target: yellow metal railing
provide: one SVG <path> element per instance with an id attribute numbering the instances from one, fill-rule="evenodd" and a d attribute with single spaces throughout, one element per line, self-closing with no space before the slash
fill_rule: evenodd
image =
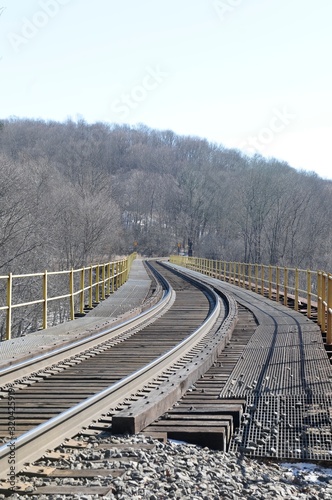
<path id="1" fill-rule="evenodd" d="M 4 311 L 6 315 L 6 340 L 11 339 L 12 329 L 12 315 L 14 309 L 40 304 L 42 308 L 41 328 L 46 329 L 48 325 L 49 303 L 56 301 L 69 301 L 69 308 L 68 319 L 73 320 L 77 314 L 84 315 L 85 309 L 90 309 L 115 291 L 127 281 L 132 262 L 136 257 L 136 252 L 127 257 L 113 262 L 63 271 L 53 272 L 46 271 L 42 273 L 26 274 L 17 275 L 10 273 L 6 276 L 0 276 L 0 284 L 6 291 L 6 305 L 0 305 L 0 311 Z M 35 300 L 21 301 L 17 290 L 33 286 L 37 297 Z M 64 292 L 59 295 L 53 295 L 52 290 L 59 294 L 59 289 Z M 50 280 L 54 280 L 51 287 Z"/>
<path id="2" fill-rule="evenodd" d="M 332 274 L 321 271 L 316 271 L 259 264 L 219 261 L 195 257 L 190 257 L 173 255 L 169 258 L 171 262 L 179 265 L 251 290 L 266 296 L 277 301 L 282 301 L 285 306 L 292 304 L 295 310 L 299 310 L 300 305 L 306 305 L 306 313 L 309 318 L 315 318 L 314 308 L 317 312 L 317 322 L 322 332 L 326 334 L 326 344 L 332 344 Z"/>

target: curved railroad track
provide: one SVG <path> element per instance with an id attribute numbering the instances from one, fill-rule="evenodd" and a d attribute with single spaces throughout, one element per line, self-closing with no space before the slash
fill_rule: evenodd
<path id="1" fill-rule="evenodd" d="M 216 332 L 224 338 L 236 321 L 236 306 L 230 306 L 226 299 L 222 299 L 211 289 L 193 279 L 185 278 L 178 272 L 171 271 L 154 264 L 153 269 L 164 289 L 164 294 L 161 302 L 135 319 L 64 348 L 9 368 L 0 373 L 2 387 L 0 403 L 1 424 L 0 429 L 0 438 L 4 444 L 0 448 L 0 468 L 3 478 L 11 472 L 10 459 L 12 453 L 15 459 L 15 472 L 19 471 L 24 465 L 41 457 L 46 450 L 52 449 L 68 438 L 75 436 L 80 430 L 102 415 L 114 416 L 118 411 L 129 408 L 133 401 L 141 400 L 143 405 L 150 406 L 149 394 L 161 388 L 158 401 L 153 403 L 155 409 L 154 416 L 162 413 L 167 405 L 172 405 L 213 361 L 212 352 L 217 352 L 220 339 L 215 336 Z M 13 432 L 8 433 L 8 410 L 12 401 L 14 405 L 14 419 Z M 171 378 L 180 372 L 189 372 L 185 375 L 178 375 L 179 385 L 174 389 Z M 144 410 L 141 414 L 141 428 L 149 423 Z M 225 329 L 219 326 L 225 322 Z"/>

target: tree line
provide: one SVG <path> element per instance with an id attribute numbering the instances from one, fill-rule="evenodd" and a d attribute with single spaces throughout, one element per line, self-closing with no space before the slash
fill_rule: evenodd
<path id="1" fill-rule="evenodd" d="M 316 174 L 297 171 L 284 162 L 259 156 L 249 157 L 236 150 L 195 137 L 179 136 L 169 130 L 159 131 L 140 125 L 135 127 L 69 121 L 62 123 L 14 118 L 0 122 L 0 139 L 1 191 L 0 196 L 0 267 L 4 272 L 26 270 L 31 272 L 46 268 L 63 269 L 93 263 L 98 260 L 130 252 L 137 241 L 138 251 L 147 256 L 171 254 L 180 247 L 187 251 L 189 245 L 195 255 L 218 259 L 306 267 L 331 267 L 330 245 L 331 195 L 331 182 L 319 178 Z"/>

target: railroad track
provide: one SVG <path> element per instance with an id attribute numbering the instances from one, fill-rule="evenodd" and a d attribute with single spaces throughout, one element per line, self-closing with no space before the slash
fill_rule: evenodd
<path id="1" fill-rule="evenodd" d="M 229 444 L 235 430 L 239 429 L 246 407 L 246 398 L 234 398 L 231 394 L 229 398 L 223 394 L 223 389 L 231 377 L 232 373 L 257 327 L 257 322 L 254 315 L 246 308 L 238 304 L 237 322 L 231 338 L 210 367 L 191 387 L 177 403 L 155 421 L 144 429 L 144 434 L 161 440 L 172 439 L 209 447 L 218 450 L 228 450 Z"/>
<path id="2" fill-rule="evenodd" d="M 163 284 L 168 301 L 165 310 L 159 308 L 156 321 L 153 313 L 145 319 L 146 324 L 131 326 L 121 324 L 122 332 L 102 332 L 112 338 L 91 347 L 91 352 L 83 349 L 55 365 L 30 372 L 30 378 L 15 377 L 15 406 L 22 409 L 22 415 L 17 417 L 22 434 L 15 442 L 15 457 L 19 466 L 43 456 L 33 466 L 22 468 L 22 484 L 16 483 L 18 492 L 28 488 L 31 494 L 111 494 L 116 484 L 116 477 L 125 473 L 138 456 L 144 455 L 144 447 L 153 447 L 156 443 L 138 445 L 130 450 L 127 457 L 117 461 L 116 434 L 143 432 L 145 436 L 156 437 L 160 440 L 174 438 L 225 450 L 237 451 L 253 457 L 283 458 L 299 460 L 329 460 L 331 456 L 332 375 L 318 327 L 298 313 L 250 292 L 189 271 L 186 281 L 180 272 L 173 274 L 169 270 L 156 266 L 167 279 Z M 0 400 L 0 415 L 5 416 L 11 393 L 9 380 Z M 0 449 L 0 471 L 9 457 L 8 444 Z M 202 291 L 190 279 L 209 282 L 210 289 L 202 284 Z M 90 479 L 99 477 L 107 478 L 100 487 Z M 201 323 L 209 318 L 213 311 L 214 316 L 209 325 L 202 328 Z M 31 422 L 36 406 L 40 409 L 38 418 Z M 46 451 L 60 445 L 54 452 Z M 75 489 L 76 480 L 82 481 Z"/>
<path id="3" fill-rule="evenodd" d="M 38 356 L 35 363 L 28 361 L 0 372 L 2 387 L 0 403 L 1 421 L 6 423 L 0 426 L 0 438 L 4 443 L 0 448 L 0 468 L 3 478 L 12 472 L 10 457 L 14 459 L 15 473 L 67 439 L 73 437 L 102 415 L 104 419 L 98 430 L 109 429 L 119 415 L 116 425 L 129 425 L 136 432 L 162 414 L 165 408 L 173 404 L 185 391 L 212 363 L 220 350 L 220 344 L 225 343 L 236 322 L 236 306 L 225 298 L 223 300 L 207 286 L 162 268 L 162 277 L 155 264 L 154 269 L 165 290 L 162 302 L 135 320 L 76 343 L 68 349 L 62 348 L 49 355 Z M 139 400 L 144 409 L 133 423 L 130 413 L 130 406 Z M 14 424 L 8 436 L 8 412 L 13 402 L 15 408 L 13 412 Z"/>
<path id="4" fill-rule="evenodd" d="M 232 293 L 237 302 L 253 313 L 258 323 L 242 355 L 238 360 L 225 384 L 220 384 L 221 389 L 218 399 L 226 398 L 229 402 L 245 401 L 246 411 L 243 413 L 239 427 L 233 435 L 229 447 L 229 451 L 237 451 L 252 457 L 292 460 L 330 462 L 332 455 L 332 373 L 331 364 L 325 349 L 322 335 L 318 326 L 302 314 L 260 295 L 210 277 L 205 277 L 193 271 L 187 271 L 188 275 L 203 279 L 212 286 Z"/>

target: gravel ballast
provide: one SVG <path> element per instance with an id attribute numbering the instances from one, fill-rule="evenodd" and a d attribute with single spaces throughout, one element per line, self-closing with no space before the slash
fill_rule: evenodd
<path id="1" fill-rule="evenodd" d="M 250 459 L 237 453 L 225 453 L 182 443 L 173 442 L 161 443 L 141 435 L 127 438 L 112 436 L 103 439 L 97 438 L 83 450 L 73 450 L 65 464 L 60 462 L 51 466 L 77 468 L 99 468 L 110 469 L 110 475 L 93 479 L 53 478 L 37 478 L 33 480 L 35 486 L 66 485 L 107 486 L 112 487 L 112 493 L 103 497 L 124 500 L 158 500 L 167 499 L 192 500 L 199 499 L 210 500 L 231 499 L 266 500 L 275 499 L 332 500 L 332 469 L 309 463 L 280 463 Z M 102 497 L 95 495 L 76 496 L 52 495 L 24 495 L 12 494 L 9 498 L 25 498 L 40 500 L 78 498 L 85 500 L 93 500 Z M 124 474 L 119 477 L 111 477 L 111 470 L 124 467 Z M 136 447 L 138 443 L 155 444 L 154 449 L 142 449 Z M 112 443 L 115 447 L 107 450 L 99 449 L 102 443 Z M 21 477 L 20 481 L 32 482 L 30 478 Z"/>

